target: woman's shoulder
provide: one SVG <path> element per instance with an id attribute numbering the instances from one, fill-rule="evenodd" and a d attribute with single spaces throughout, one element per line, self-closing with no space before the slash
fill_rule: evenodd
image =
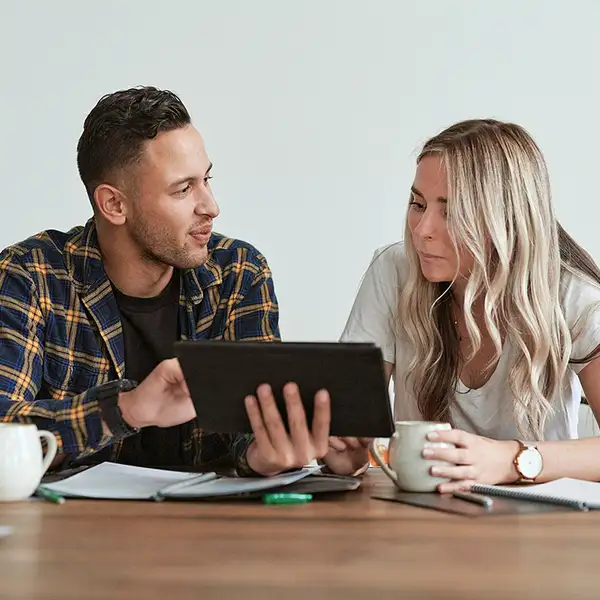
<path id="1" fill-rule="evenodd" d="M 366 276 L 370 275 L 377 279 L 382 279 L 388 282 L 393 282 L 398 283 L 405 273 L 407 266 L 407 257 L 405 249 L 405 245 L 403 241 L 399 241 L 377 248 L 374 252 L 367 270 Z"/>
<path id="2" fill-rule="evenodd" d="M 584 314 L 588 314 L 592 311 L 600 311 L 600 283 L 596 282 L 585 275 L 576 271 L 564 270 L 561 277 L 561 281 L 560 298 L 562 307 L 569 326 L 573 326 Z"/>
<path id="3" fill-rule="evenodd" d="M 572 344 L 571 359 L 580 361 L 596 349 L 600 344 L 600 285 L 585 275 L 572 271 L 565 270 L 561 278 L 561 304 L 567 325 L 570 331 Z M 572 363 L 572 367 L 577 373 L 585 366 L 583 362 Z"/>

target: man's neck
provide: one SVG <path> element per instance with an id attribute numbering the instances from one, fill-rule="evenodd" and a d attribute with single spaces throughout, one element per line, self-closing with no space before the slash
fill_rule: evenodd
<path id="1" fill-rule="evenodd" d="M 116 239 L 108 239 L 108 233 L 98 227 L 98 240 L 106 273 L 111 282 L 119 291 L 128 296 L 140 298 L 148 298 L 158 296 L 165 288 L 173 276 L 173 267 L 162 263 L 146 260 L 139 255 L 136 248 L 126 240 Z"/>

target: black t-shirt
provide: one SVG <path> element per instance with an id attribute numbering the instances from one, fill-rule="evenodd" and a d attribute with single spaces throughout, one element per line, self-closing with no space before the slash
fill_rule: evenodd
<path id="1" fill-rule="evenodd" d="M 180 284 L 178 271 L 174 271 L 172 279 L 160 295 L 150 298 L 138 298 L 125 295 L 113 286 L 113 289 L 121 316 L 124 339 L 125 361 L 125 377 L 141 383 L 161 361 L 173 357 L 173 344 L 179 337 L 179 306 Z M 180 425 L 168 428 L 148 427 L 142 429 L 140 433 L 125 439 L 117 462 L 141 466 L 166 467 L 181 464 L 181 444 Z"/>

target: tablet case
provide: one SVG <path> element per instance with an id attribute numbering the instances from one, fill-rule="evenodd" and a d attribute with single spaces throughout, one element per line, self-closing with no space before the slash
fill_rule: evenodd
<path id="1" fill-rule="evenodd" d="M 182 368 L 196 410 L 198 423 L 204 430 L 221 433 L 239 432 L 243 433 L 252 431 L 246 412 L 244 400 L 247 395 L 255 395 L 259 384 L 268 383 L 272 386 L 280 413 L 286 422 L 282 388 L 288 382 L 296 382 L 300 389 L 308 423 L 312 424 L 314 396 L 319 389 L 327 389 L 331 397 L 331 413 L 330 436 L 389 437 L 393 434 L 393 422 L 381 351 L 373 344 L 351 343 L 257 342 L 211 340 L 178 341 L 173 348 Z"/>

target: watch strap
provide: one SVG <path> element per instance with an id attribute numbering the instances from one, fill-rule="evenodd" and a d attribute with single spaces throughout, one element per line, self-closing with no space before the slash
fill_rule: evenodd
<path id="1" fill-rule="evenodd" d="M 138 385 L 135 381 L 127 379 L 119 379 L 100 385 L 94 389 L 94 396 L 98 403 L 100 409 L 101 417 L 115 439 L 121 440 L 136 434 L 141 430 L 131 426 L 124 420 L 123 416 L 118 404 L 119 394 L 133 390 Z"/>

